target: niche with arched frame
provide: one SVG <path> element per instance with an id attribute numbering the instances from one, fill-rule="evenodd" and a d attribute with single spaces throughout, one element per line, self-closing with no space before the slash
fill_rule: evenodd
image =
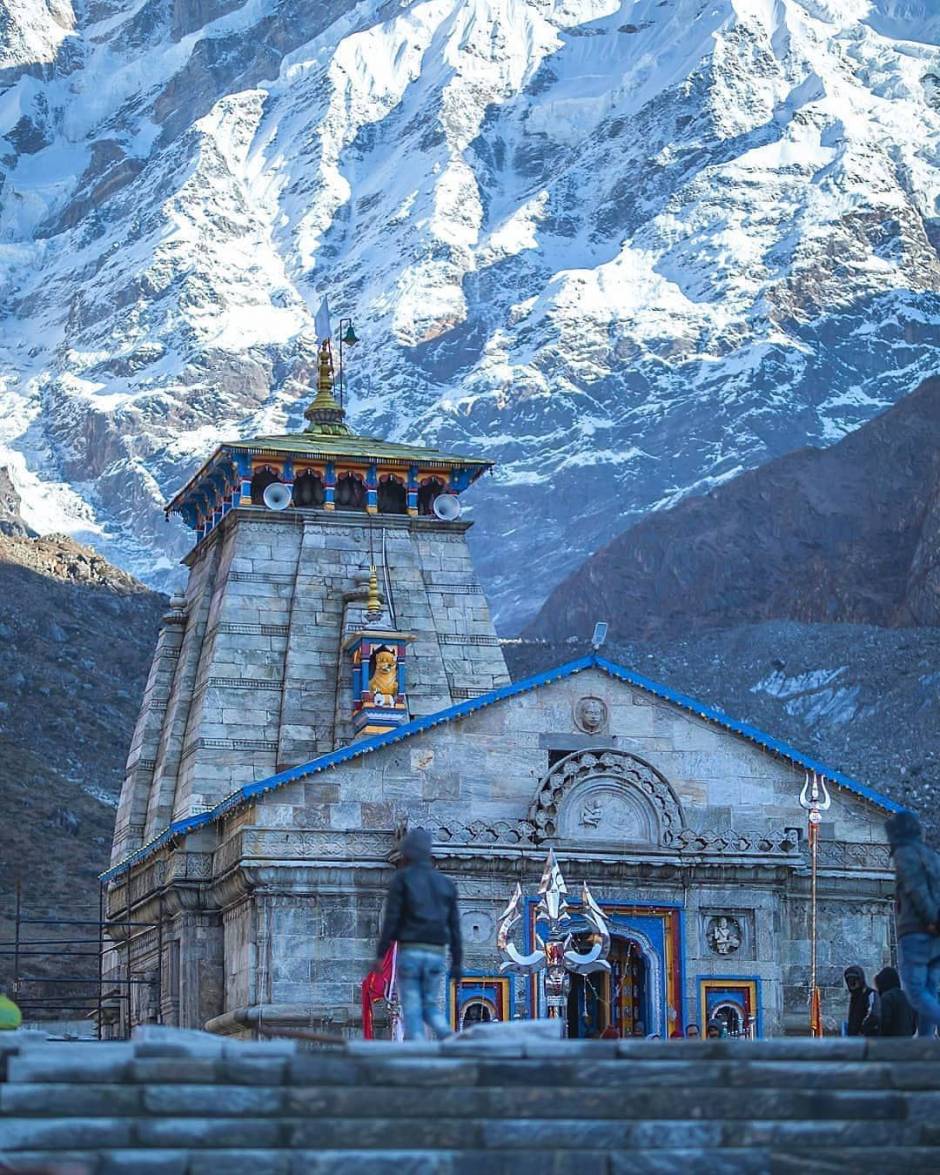
<path id="1" fill-rule="evenodd" d="M 335 498 L 336 509 L 354 511 L 365 510 L 367 496 L 364 482 L 360 474 L 353 472 L 347 472 L 339 476 L 336 483 Z"/>
<path id="2" fill-rule="evenodd" d="M 389 474 L 380 476 L 378 488 L 377 502 L 379 514 L 407 514 L 407 492 L 405 486 L 401 480 L 393 475 Z"/>
<path id="3" fill-rule="evenodd" d="M 296 477 L 294 484 L 293 501 L 296 506 L 310 508 L 317 508 L 322 507 L 325 501 L 325 491 L 322 477 L 315 470 L 305 470 Z"/>
<path id="4" fill-rule="evenodd" d="M 419 486 L 417 497 L 419 515 L 432 515 L 434 501 L 445 489 L 445 483 L 440 478 L 431 477 L 422 480 Z"/>
<path id="5" fill-rule="evenodd" d="M 264 492 L 268 486 L 281 480 L 277 472 L 270 466 L 265 466 L 256 470 L 251 481 L 251 501 L 253 505 L 264 505 Z"/>
<path id="6" fill-rule="evenodd" d="M 685 827 L 685 819 L 676 794 L 666 779 L 648 763 L 632 753 L 612 748 L 599 748 L 574 752 L 557 761 L 540 782 L 528 816 L 538 830 L 540 837 L 668 846 Z"/>

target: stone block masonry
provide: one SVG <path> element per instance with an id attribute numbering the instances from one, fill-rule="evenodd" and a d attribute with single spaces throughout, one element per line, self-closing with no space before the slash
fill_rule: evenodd
<path id="1" fill-rule="evenodd" d="M 447 985 L 447 1009 L 456 1027 L 473 1016 L 530 1017 L 540 1014 L 538 989 L 501 973 L 496 924 L 517 881 L 533 897 L 548 847 L 555 849 L 571 887 L 586 881 L 611 919 L 612 985 L 607 994 L 574 978 L 571 1034 L 659 1032 L 721 1016 L 731 1034 L 770 1036 L 807 1030 L 809 881 L 799 796 L 806 764 L 800 755 L 598 657 L 580 659 L 510 689 L 500 646 L 465 544 L 465 522 L 301 508 L 278 513 L 248 505 L 227 513 L 191 553 L 187 596 L 171 604 L 130 754 L 116 837 L 116 856 L 147 843 L 140 856 L 111 872 L 108 904 L 114 938 L 122 942 L 121 918 L 161 922 L 162 935 L 135 938 L 130 954 L 139 973 L 159 977 L 163 1021 L 237 1037 L 252 1034 L 260 1022 L 355 1034 L 360 1016 L 360 984 L 375 950 L 382 903 L 404 826 L 430 829 L 439 868 L 453 877 L 461 897 L 467 983 Z M 882 823 L 892 803 L 833 773 L 831 806 L 819 845 L 819 956 L 824 1018 L 830 1028 L 845 1016 L 839 966 L 858 961 L 872 974 L 891 960 L 891 868 Z M 369 655 L 380 640 L 399 644 L 396 688 L 371 691 L 368 673 L 359 673 L 355 701 L 365 728 L 389 732 L 356 744 L 349 636 Z M 609 1144 L 647 1146 L 632 1125 Z M 501 1135 L 473 1127 L 479 1146 L 504 1146 Z M 530 950 L 537 930 L 529 916 L 516 932 Z M 407 709 L 379 712 L 389 692 L 407 699 Z M 172 819 L 187 822 L 153 845 Z M 153 1000 L 132 1013 L 156 1018 Z"/>
<path id="2" fill-rule="evenodd" d="M 311 759 L 351 740 L 351 668 L 342 649 L 343 601 L 383 548 L 376 531 L 384 531 L 393 605 L 399 625 L 415 635 L 414 654 L 407 664 L 407 689 L 412 715 L 428 714 L 508 682 L 507 668 L 465 543 L 466 524 L 383 516 L 380 527 L 361 514 L 308 511 L 277 515 L 261 507 L 242 507 L 232 513 L 189 557 L 190 579 L 186 595 L 168 612 L 131 749 L 114 846 L 114 861 L 158 834 L 169 822 L 206 809 L 246 783 Z M 473 635 L 464 648 L 440 643 Z"/>
<path id="3" fill-rule="evenodd" d="M 73 1168 L 94 1175 L 118 1172 L 338 1174 L 392 1170 L 449 1175 L 534 1173 L 741 1172 L 851 1171 L 860 1175 L 883 1175 L 883 1171 L 934 1172 L 940 1155 L 940 1041 L 843 1039 L 771 1041 L 569 1041 L 511 1037 L 497 1024 L 488 1034 L 457 1037 L 452 1043 L 364 1044 L 319 1049 L 292 1041 L 237 1042 L 173 1029 L 147 1028 L 130 1044 L 46 1042 L 18 1032 L 0 1040 L 0 1161 L 6 1171 Z"/>

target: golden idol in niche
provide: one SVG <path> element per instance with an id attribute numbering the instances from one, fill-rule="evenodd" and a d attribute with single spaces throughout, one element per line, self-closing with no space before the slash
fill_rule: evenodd
<path id="1" fill-rule="evenodd" d="M 395 706 L 398 693 L 398 669 L 396 652 L 383 645 L 373 655 L 373 671 L 369 681 L 369 687 L 372 694 L 374 705 L 390 707 Z"/>

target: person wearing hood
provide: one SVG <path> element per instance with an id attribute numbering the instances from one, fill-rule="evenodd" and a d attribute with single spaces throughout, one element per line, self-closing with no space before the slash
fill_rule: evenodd
<path id="1" fill-rule="evenodd" d="M 880 1036 L 913 1037 L 916 1028 L 917 1018 L 906 995 L 902 989 L 898 972 L 892 967 L 885 967 L 876 976 L 874 982 L 880 998 L 881 1006 Z"/>
<path id="2" fill-rule="evenodd" d="M 441 983 L 445 969 L 445 951 L 450 947 L 452 977 L 459 981 L 462 962 L 462 947 L 456 887 L 453 882 L 433 867 L 431 836 L 424 828 L 416 828 L 407 833 L 400 846 L 404 865 L 393 876 L 387 892 L 384 917 L 373 970 L 379 970 L 392 941 L 398 943 L 397 968 L 406 1039 L 422 1039 L 425 1024 L 438 1040 L 451 1035 L 451 1029 L 440 1008 Z"/>
<path id="3" fill-rule="evenodd" d="M 917 1036 L 933 1036 L 940 1025 L 940 867 L 940 856 L 924 843 L 920 823 L 913 813 L 902 809 L 887 819 L 885 825 L 895 866 L 896 884 L 895 912 L 901 982 L 918 1016 Z"/>
<path id="4" fill-rule="evenodd" d="M 847 1036 L 872 1036 L 879 1035 L 880 1025 L 880 1000 L 877 992 L 868 986 L 863 969 L 857 965 L 851 965 L 844 970 L 844 980 L 850 995 L 846 1032 Z"/>

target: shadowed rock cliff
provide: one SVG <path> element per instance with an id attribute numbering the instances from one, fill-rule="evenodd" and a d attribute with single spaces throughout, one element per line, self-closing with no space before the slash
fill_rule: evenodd
<path id="1" fill-rule="evenodd" d="M 14 511 L 5 534 L 0 526 L 0 810 L 0 939 L 11 939 L 15 883 L 21 881 L 26 910 L 36 916 L 63 917 L 81 903 L 86 917 L 97 917 L 97 873 L 107 865 L 125 758 L 150 662 L 164 600 L 87 548 L 63 536 L 27 537 Z M 25 960 L 33 974 L 75 971 L 74 960 L 55 960 L 54 954 Z M 54 927 L 30 927 L 30 937 L 59 938 Z M 10 974 L 11 958 L 0 955 L 0 987 Z"/>
<path id="2" fill-rule="evenodd" d="M 629 639 L 661 639 L 748 621 L 778 620 L 853 623 L 883 626 L 940 626 L 940 378 L 925 381 L 915 393 L 828 449 L 805 448 L 740 475 L 703 496 L 686 499 L 674 508 L 651 514 L 588 559 L 552 593 L 524 635 L 556 640 L 588 636 L 596 619 L 608 620 L 613 636 Z"/>

